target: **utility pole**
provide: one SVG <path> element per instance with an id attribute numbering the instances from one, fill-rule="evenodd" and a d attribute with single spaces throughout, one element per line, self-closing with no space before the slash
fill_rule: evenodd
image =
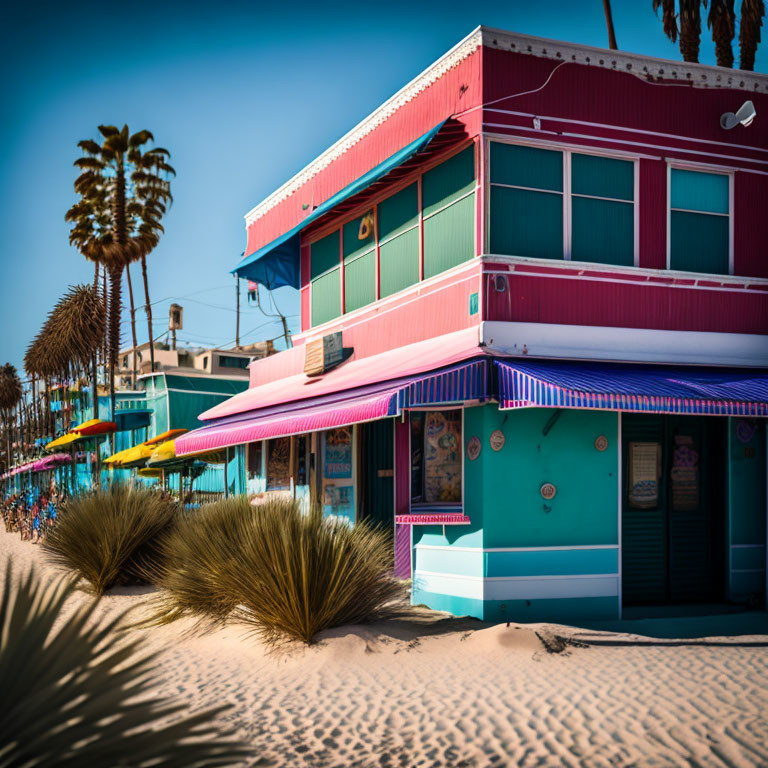
<path id="1" fill-rule="evenodd" d="M 603 3 L 609 40 L 609 49 L 616 50 L 618 49 L 614 28 L 610 0 L 603 0 Z"/>
<path id="2" fill-rule="evenodd" d="M 236 296 L 236 334 L 235 341 L 236 349 L 240 349 L 240 297 L 239 282 L 240 280 L 238 276 L 235 276 Z"/>

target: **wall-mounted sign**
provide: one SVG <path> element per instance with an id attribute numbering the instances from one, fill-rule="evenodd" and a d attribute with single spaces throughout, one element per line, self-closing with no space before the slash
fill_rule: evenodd
<path id="1" fill-rule="evenodd" d="M 460 512 L 455 513 L 409 514 L 395 515 L 395 524 L 414 525 L 461 525 L 470 524 L 471 521 L 469 517 Z"/>
<path id="2" fill-rule="evenodd" d="M 542 497 L 546 500 L 550 500 L 555 497 L 556 493 L 556 488 L 552 483 L 546 483 L 541 486 L 540 492 Z"/>
<path id="3" fill-rule="evenodd" d="M 607 438 L 603 435 L 599 435 L 596 439 L 594 444 L 597 451 L 602 452 L 606 450 L 608 446 L 608 442 Z"/>
<path id="4" fill-rule="evenodd" d="M 326 372 L 340 363 L 345 359 L 345 352 L 342 341 L 342 332 L 339 331 L 305 343 L 305 356 L 304 373 L 309 376 L 320 375 Z"/>
<path id="5" fill-rule="evenodd" d="M 480 454 L 482 445 L 478 437 L 474 436 L 468 441 L 467 448 L 467 456 L 470 461 L 476 460 Z"/>
<path id="6" fill-rule="evenodd" d="M 498 429 L 491 433 L 490 440 L 491 449 L 497 452 L 501 450 L 504 446 L 505 442 L 505 437 L 502 431 Z"/>
<path id="7" fill-rule="evenodd" d="M 750 443 L 757 429 L 757 423 L 744 420 L 739 420 L 736 424 L 736 434 L 739 441 L 744 444 Z"/>
<path id="8" fill-rule="evenodd" d="M 628 494 L 629 507 L 637 509 L 652 509 L 658 505 L 659 491 L 659 480 L 661 476 L 661 444 L 656 442 L 629 442 L 629 471 Z"/>

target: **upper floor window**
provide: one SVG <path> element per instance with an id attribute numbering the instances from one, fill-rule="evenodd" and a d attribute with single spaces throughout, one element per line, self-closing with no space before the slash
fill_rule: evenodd
<path id="1" fill-rule="evenodd" d="M 717 274 L 729 274 L 731 257 L 730 216 L 730 175 L 723 173 L 713 173 L 670 167 L 669 190 L 669 252 L 668 265 L 669 269 Z"/>
<path id="2" fill-rule="evenodd" d="M 562 259 L 633 266 L 636 254 L 635 237 L 636 200 L 635 191 L 635 161 L 610 157 L 496 142 L 490 144 L 490 249 L 492 253 L 538 258 Z"/>
<path id="3" fill-rule="evenodd" d="M 422 174 L 412 183 L 388 197 L 326 236 L 313 242 L 310 249 L 311 325 L 315 326 L 384 298 L 469 260 L 475 254 L 475 146 L 470 146 Z"/>

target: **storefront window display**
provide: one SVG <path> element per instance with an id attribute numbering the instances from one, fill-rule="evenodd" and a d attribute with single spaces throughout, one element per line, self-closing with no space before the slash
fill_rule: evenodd
<path id="1" fill-rule="evenodd" d="M 347 518 L 352 523 L 355 519 L 355 505 L 354 438 L 352 426 L 324 432 L 322 436 L 322 498 L 324 515 Z"/>
<path id="2" fill-rule="evenodd" d="M 411 412 L 411 502 L 414 507 L 429 505 L 460 505 L 462 501 L 462 410 L 457 410 L 439 411 Z"/>
<path id="3" fill-rule="evenodd" d="M 266 464 L 266 491 L 290 490 L 291 486 L 290 455 L 291 437 L 283 437 L 267 441 Z"/>

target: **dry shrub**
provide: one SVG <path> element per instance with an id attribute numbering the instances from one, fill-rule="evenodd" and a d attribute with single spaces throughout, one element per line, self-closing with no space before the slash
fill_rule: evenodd
<path id="1" fill-rule="evenodd" d="M 160 584 L 165 590 L 156 620 L 165 621 L 191 614 L 205 623 L 222 623 L 229 620 L 248 625 L 266 642 L 272 645 L 289 638 L 309 643 L 319 631 L 333 627 L 375 621 L 402 613 L 405 603 L 405 587 L 393 575 L 390 537 L 383 531 L 361 522 L 352 527 L 342 520 L 324 519 L 319 509 L 304 515 L 295 503 L 276 499 L 255 507 L 242 498 L 213 504 L 200 510 L 195 516 L 182 519 L 164 542 L 163 560 L 165 568 Z"/>
<path id="2" fill-rule="evenodd" d="M 45 538 L 44 547 L 53 562 L 87 582 L 95 593 L 99 595 L 116 584 L 132 583 L 146 579 L 146 573 L 154 571 L 153 562 L 159 555 L 160 539 L 172 528 L 178 505 L 162 499 L 156 491 L 132 488 L 117 484 L 108 489 L 70 498 L 65 503 L 52 532 Z"/>

